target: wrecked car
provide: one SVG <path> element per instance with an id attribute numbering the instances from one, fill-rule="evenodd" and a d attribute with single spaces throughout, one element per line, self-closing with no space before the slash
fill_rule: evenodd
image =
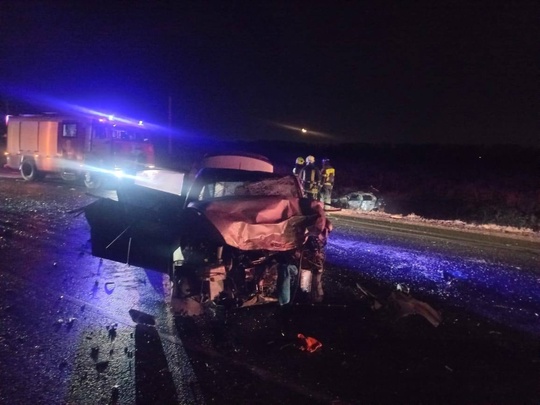
<path id="1" fill-rule="evenodd" d="M 117 190 L 117 200 L 101 198 L 83 209 L 91 230 L 92 255 L 167 273 L 172 283 L 172 304 L 175 312 L 185 315 L 199 315 L 210 307 L 221 306 L 227 308 L 274 302 L 285 305 L 298 296 L 315 301 L 321 301 L 323 292 L 321 282 L 327 238 L 332 226 L 325 216 L 321 203 L 303 198 L 300 184 L 294 175 L 283 176 L 266 167 L 247 170 L 214 164 L 213 167 L 203 167 L 194 175 L 156 170 L 143 172 L 134 182 L 128 183 Z"/>
<path id="2" fill-rule="evenodd" d="M 332 205 L 336 207 L 355 210 L 366 211 L 371 211 L 382 210 L 384 207 L 384 203 L 382 198 L 376 196 L 374 193 L 370 192 L 356 191 L 347 194 L 341 197 L 336 199 L 332 199 Z"/>

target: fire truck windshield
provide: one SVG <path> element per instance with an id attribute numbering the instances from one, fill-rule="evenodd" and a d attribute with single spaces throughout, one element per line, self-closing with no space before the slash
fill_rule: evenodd
<path id="1" fill-rule="evenodd" d="M 148 141 L 148 139 L 147 134 L 143 133 L 143 132 L 131 130 L 121 129 L 113 129 L 112 132 L 112 138 L 115 139 L 142 142 Z"/>
<path id="2" fill-rule="evenodd" d="M 116 125 L 99 124 L 94 126 L 94 138 L 99 139 L 106 139 L 106 138 L 118 140 L 140 142 L 148 142 L 149 140 L 147 131 L 141 128 L 120 127 Z"/>

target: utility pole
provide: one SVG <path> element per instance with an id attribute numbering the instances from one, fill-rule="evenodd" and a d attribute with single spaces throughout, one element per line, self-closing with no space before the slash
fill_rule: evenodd
<path id="1" fill-rule="evenodd" d="M 168 150 L 169 156 L 172 156 L 172 98 L 169 94 L 168 103 Z"/>

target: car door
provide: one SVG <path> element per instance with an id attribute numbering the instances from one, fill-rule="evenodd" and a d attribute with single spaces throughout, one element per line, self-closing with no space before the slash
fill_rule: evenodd
<path id="1" fill-rule="evenodd" d="M 174 250 L 179 246 L 180 231 L 182 227 L 181 214 L 177 210 L 177 205 L 169 200 L 156 200 L 156 205 L 144 207 L 130 204 L 125 202 L 102 198 L 84 208 L 84 212 L 91 229 L 91 238 L 92 254 L 95 256 L 139 267 L 147 268 L 167 273 L 171 270 Z"/>

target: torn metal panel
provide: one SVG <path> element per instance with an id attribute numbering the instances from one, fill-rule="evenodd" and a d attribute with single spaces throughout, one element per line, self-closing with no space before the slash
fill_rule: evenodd
<path id="1" fill-rule="evenodd" d="M 442 321 L 441 314 L 428 304 L 418 300 L 408 294 L 401 291 L 393 291 L 388 298 L 387 305 L 395 310 L 400 318 L 411 315 L 421 315 L 433 325 L 431 326 L 437 327 Z"/>
<path id="2" fill-rule="evenodd" d="M 243 250 L 263 249 L 273 251 L 285 251 L 293 249 L 301 245 L 304 239 L 306 226 L 313 224 L 315 218 L 302 215 L 299 199 L 284 200 L 279 197 L 257 198 L 249 198 L 243 197 L 238 199 L 220 200 L 190 205 L 203 213 L 222 235 L 228 245 Z"/>
<path id="3" fill-rule="evenodd" d="M 374 310 L 380 310 L 394 317 L 400 318 L 412 315 L 419 315 L 425 318 L 431 325 L 435 327 L 439 326 L 442 321 L 442 317 L 440 312 L 436 310 L 430 305 L 413 297 L 409 293 L 408 287 L 398 284 L 397 289 L 391 292 L 387 298 L 382 298 L 377 296 L 358 284 L 357 287 L 370 304 L 370 307 Z"/>

